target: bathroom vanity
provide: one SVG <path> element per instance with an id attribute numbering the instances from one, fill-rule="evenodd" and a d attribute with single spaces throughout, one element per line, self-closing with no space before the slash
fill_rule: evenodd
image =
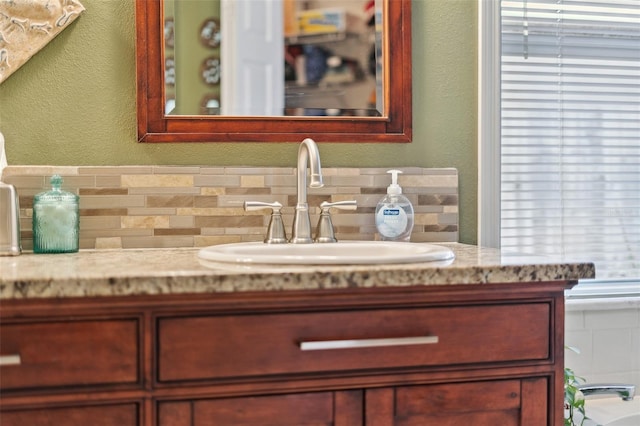
<path id="1" fill-rule="evenodd" d="M 449 243 L 456 255 L 455 261 L 363 266 L 232 267 L 208 264 L 198 258 L 196 249 L 96 250 L 60 255 L 25 255 L 0 259 L 0 360 L 0 417 L 2 425 L 160 425 L 164 426 L 213 425 L 461 425 L 563 425 L 563 368 L 564 290 L 582 278 L 594 277 L 593 264 L 502 256 L 499 251 Z"/>

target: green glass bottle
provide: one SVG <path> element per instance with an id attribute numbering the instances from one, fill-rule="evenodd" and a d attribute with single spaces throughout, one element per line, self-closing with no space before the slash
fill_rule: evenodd
<path id="1" fill-rule="evenodd" d="M 79 248 L 79 197 L 72 193 L 61 190 L 63 180 L 61 176 L 55 175 L 49 179 L 52 187 L 50 191 L 39 193 L 34 197 L 33 212 L 33 241 L 34 253 L 66 253 L 77 252 Z"/>

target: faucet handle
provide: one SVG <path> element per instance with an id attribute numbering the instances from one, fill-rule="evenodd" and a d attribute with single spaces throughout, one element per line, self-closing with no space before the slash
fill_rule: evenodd
<path id="1" fill-rule="evenodd" d="M 268 225 L 267 234 L 264 242 L 268 244 L 281 244 L 287 242 L 286 235 L 281 212 L 282 204 L 276 201 L 277 202 L 270 203 L 254 201 L 246 201 L 244 204 L 245 211 L 254 211 L 271 208 L 272 212 L 269 224 Z"/>
<path id="2" fill-rule="evenodd" d="M 328 202 L 322 202 L 320 206 L 321 212 L 317 226 L 315 242 L 320 243 L 329 243 L 338 242 L 335 237 L 334 230 L 329 210 L 331 208 L 335 208 L 343 210 L 357 210 L 357 203 L 354 199 L 349 201 L 341 201 L 332 203 Z"/>

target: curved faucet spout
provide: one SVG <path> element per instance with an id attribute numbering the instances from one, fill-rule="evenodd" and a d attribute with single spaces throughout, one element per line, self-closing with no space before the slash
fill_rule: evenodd
<path id="1" fill-rule="evenodd" d="M 307 173 L 307 161 L 309 162 L 310 174 L 310 181 L 309 186 L 314 188 L 323 186 L 320 158 L 319 151 L 316 142 L 310 138 L 305 138 L 299 146 L 297 161 L 297 204 L 307 203 L 307 185 L 306 181 Z"/>
<path id="2" fill-rule="evenodd" d="M 312 243 L 310 221 L 307 200 L 307 165 L 309 165 L 310 171 L 310 187 L 323 187 L 322 175 L 319 151 L 316 142 L 310 138 L 306 138 L 301 143 L 298 150 L 297 167 L 297 201 L 294 218 L 291 243 Z"/>

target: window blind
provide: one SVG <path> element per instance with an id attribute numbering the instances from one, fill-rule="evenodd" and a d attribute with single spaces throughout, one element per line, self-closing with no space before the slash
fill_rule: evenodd
<path id="1" fill-rule="evenodd" d="M 589 260 L 596 264 L 597 279 L 640 278 L 640 0 L 502 0 L 501 5 L 501 198 L 500 242 L 502 250 L 534 254 L 559 255 L 568 260 Z"/>

